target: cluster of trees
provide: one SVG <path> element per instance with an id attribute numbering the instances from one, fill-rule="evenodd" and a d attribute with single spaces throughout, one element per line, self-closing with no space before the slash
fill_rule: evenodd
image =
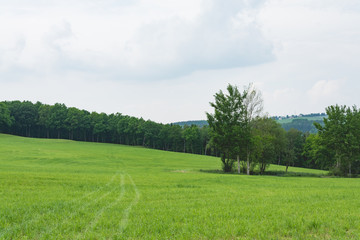
<path id="1" fill-rule="evenodd" d="M 210 144 L 219 150 L 224 172 L 229 172 L 233 170 L 236 160 L 239 174 L 242 171 L 247 173 L 248 175 L 254 172 L 255 166 L 258 166 L 260 174 L 263 174 L 268 166 L 272 163 L 287 165 L 286 172 L 289 166 L 304 166 L 302 152 L 305 141 L 305 135 L 300 131 L 293 129 L 286 131 L 273 119 L 262 115 L 263 105 L 263 101 L 260 93 L 251 84 L 241 93 L 236 86 L 228 85 L 226 94 L 221 91 L 215 94 L 215 102 L 209 104 L 214 108 L 214 113 L 207 113 L 208 122 L 210 127 Z"/>
<path id="2" fill-rule="evenodd" d="M 214 109 L 214 113 L 207 113 L 208 122 L 210 127 L 210 144 L 219 150 L 223 169 L 226 173 L 232 171 L 237 160 L 238 172 L 245 172 L 250 175 L 254 170 L 257 165 L 261 175 L 270 163 L 275 163 L 286 165 L 286 172 L 289 166 L 295 166 L 331 170 L 334 175 L 350 176 L 360 174 L 360 111 L 355 107 L 350 108 L 345 106 L 331 106 L 326 109 L 327 118 L 322 121 L 314 123 L 318 133 L 305 133 L 293 128 L 286 130 L 273 119 L 262 114 L 262 100 L 260 92 L 250 85 L 241 92 L 236 86 L 228 85 L 226 94 L 220 91 L 214 95 L 216 101 L 210 104 Z"/>
<path id="3" fill-rule="evenodd" d="M 207 125 L 201 128 L 194 125 L 182 127 L 177 125 L 169 124 L 161 124 L 148 120 L 128 116 L 118 113 L 109 115 L 104 113 L 90 112 L 72 107 L 69 108 L 62 104 L 57 103 L 53 105 L 49 105 L 38 102 L 34 104 L 28 101 L 6 101 L 0 103 L 0 132 L 22 136 L 41 138 L 58 138 L 85 141 L 135 145 L 164 150 L 200 154 L 213 154 L 210 149 L 205 149 L 209 140 Z"/>
<path id="4" fill-rule="evenodd" d="M 343 176 L 352 176 L 360 173 L 360 111 L 355 106 L 351 107 L 335 105 L 326 108 L 326 112 L 329 117 L 324 119 L 324 125 L 321 125 L 315 122 L 315 125 L 318 130 L 318 134 L 309 135 L 304 146 L 304 155 L 309 163 L 311 162 L 315 165 L 319 165 L 323 168 L 332 170 L 333 174 Z"/>

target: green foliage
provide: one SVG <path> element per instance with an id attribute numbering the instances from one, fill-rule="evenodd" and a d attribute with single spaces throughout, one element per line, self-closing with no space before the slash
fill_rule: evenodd
<path id="1" fill-rule="evenodd" d="M 56 103 L 55 105 L 51 107 L 50 118 L 49 117 L 51 127 L 57 131 L 57 137 L 58 139 L 61 138 L 61 134 L 66 128 L 67 108 L 64 104 L 62 104 Z"/>
<path id="2" fill-rule="evenodd" d="M 331 157 L 331 161 L 333 165 L 333 173 L 336 175 L 350 176 L 353 174 L 358 174 L 360 171 L 360 164 L 359 160 L 360 156 L 360 112 L 355 106 L 351 108 L 350 107 L 335 105 L 327 108 L 326 111 L 328 118 L 324 120 L 324 127 L 317 123 L 316 126 L 319 131 L 319 138 L 320 136 L 319 145 L 328 153 L 327 155 Z"/>
<path id="3" fill-rule="evenodd" d="M 19 101 L 15 101 L 11 102 L 5 102 L 5 103 L 10 111 L 11 118 L 14 120 L 11 129 L 15 134 L 18 134 L 26 136 L 31 136 L 32 131 L 35 126 L 37 121 L 38 121 L 38 105 L 32 103 L 28 101 L 21 102 Z"/>
<path id="4" fill-rule="evenodd" d="M 44 129 L 46 132 L 46 137 L 49 138 L 50 136 L 50 129 L 52 129 L 53 128 L 51 124 L 51 116 L 52 106 L 44 104 L 39 107 L 38 114 L 39 115 L 38 124 L 44 127 Z"/>
<path id="5" fill-rule="evenodd" d="M 223 164 L 223 170 L 226 172 L 230 172 L 233 167 L 235 157 L 239 152 L 239 148 L 243 140 L 244 126 L 245 122 L 244 120 L 246 112 L 244 101 L 246 93 L 241 94 L 236 86 L 233 86 L 229 84 L 227 88 L 228 94 L 224 94 L 221 90 L 214 95 L 215 99 L 215 102 L 210 104 L 214 109 L 214 114 L 206 113 L 211 131 L 210 130 L 211 142 L 221 153 L 221 160 Z"/>
<path id="6" fill-rule="evenodd" d="M 276 163 L 280 153 L 280 156 L 284 150 L 284 146 L 279 138 L 283 136 L 284 131 L 281 127 L 275 120 L 265 117 L 255 119 L 254 124 L 254 138 L 253 136 L 254 146 L 253 157 L 259 166 L 260 174 L 264 174 L 265 170 L 271 163 Z"/>
<path id="7" fill-rule="evenodd" d="M 286 141 L 285 156 L 284 161 L 285 159 L 285 164 L 287 167 L 291 166 L 301 166 L 303 163 L 303 147 L 306 139 L 302 132 L 298 130 L 294 129 L 290 129 L 286 134 Z"/>
<path id="8" fill-rule="evenodd" d="M 69 108 L 67 112 L 67 117 L 65 120 L 67 127 L 67 128 L 69 131 L 69 139 L 73 139 L 74 135 L 74 131 L 81 130 L 83 127 L 81 123 L 82 123 L 83 117 L 84 112 L 76 108 L 72 107 L 73 108 Z"/>
<path id="9" fill-rule="evenodd" d="M 321 144 L 321 140 L 318 134 L 310 134 L 306 139 L 303 150 L 303 154 L 305 161 L 305 162 L 304 166 L 310 168 L 330 169 L 332 166 L 332 160 L 331 162 L 332 157 L 330 152 L 326 150 L 326 148 Z"/>
<path id="10" fill-rule="evenodd" d="M 8 128 L 12 125 L 13 121 L 13 119 L 10 114 L 10 111 L 5 103 L 0 102 L 0 131 L 1 133 L 4 129 Z"/>
<path id="11" fill-rule="evenodd" d="M 194 150 L 196 144 L 200 142 L 200 131 L 198 127 L 194 125 L 190 126 L 191 127 L 186 126 L 184 127 L 183 136 L 185 142 L 185 152 L 187 152 L 195 153 Z M 187 148 L 189 150 L 187 151 L 186 150 Z"/>

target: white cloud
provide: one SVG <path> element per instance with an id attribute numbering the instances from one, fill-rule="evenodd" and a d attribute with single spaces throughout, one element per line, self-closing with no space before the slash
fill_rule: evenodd
<path id="1" fill-rule="evenodd" d="M 65 3 L 50 3 L 42 1 L 36 1 L 31 4 L 20 1 L 16 4 L 4 4 L 9 10 L 8 14 L 0 18 L 4 22 L 0 26 L 4 30 L 7 37 L 18 34 L 22 34 L 27 42 L 27 49 L 22 54 L 22 66 L 41 74 L 44 69 L 58 70 L 60 74 L 73 71 L 85 71 L 115 79 L 156 79 L 182 76 L 198 70 L 232 68 L 259 64 L 273 60 L 272 47 L 271 42 L 265 39 L 256 23 L 255 17 L 256 13 L 255 9 L 260 6 L 263 1 L 255 1 L 251 4 L 245 0 L 224 2 L 217 0 L 201 2 L 186 2 L 181 4 L 176 1 L 171 1 L 172 5 L 165 1 L 160 4 L 155 1 L 133 2 L 124 6 L 113 1 L 91 1 L 87 4 L 81 1 L 72 6 L 65 14 Z M 108 11 L 106 15 L 100 11 L 95 14 L 91 11 L 96 8 Z M 7 21 L 12 21 L 14 29 L 9 29 L 5 26 Z M 184 9 L 198 8 L 206 6 L 205 10 L 189 11 Z M 151 11 L 145 13 L 146 8 Z"/>
<path id="2" fill-rule="evenodd" d="M 49 45 L 52 48 L 57 51 L 61 52 L 65 50 L 66 46 L 71 44 L 72 43 L 68 40 L 73 36 L 73 34 L 70 22 L 64 21 L 63 20 L 62 24 L 53 26 L 51 30 L 45 34 L 44 38 L 45 44 Z"/>
<path id="3" fill-rule="evenodd" d="M 307 92 L 310 97 L 317 99 L 317 98 L 330 97 L 337 93 L 339 89 L 340 85 L 338 81 L 334 80 L 326 81 L 327 80 L 322 80 L 317 82 L 316 82 L 312 88 Z"/>
<path id="4" fill-rule="evenodd" d="M 138 69 L 130 70 L 129 75 L 134 75 L 139 77 L 150 78 L 154 77 L 159 78 L 181 75 L 185 75 L 198 70 L 230 68 L 241 67 L 259 64 L 273 60 L 272 47 L 271 42 L 264 38 L 260 30 L 256 24 L 255 20 L 250 20 L 251 10 L 263 1 L 257 1 L 255 6 L 251 5 L 246 1 L 227 1 L 225 5 L 222 1 L 214 0 L 211 6 L 193 22 L 185 21 L 177 17 L 172 18 L 148 24 L 143 26 L 133 39 L 128 41 L 125 55 L 129 57 L 130 66 L 137 66 Z M 126 70 L 132 69 L 126 66 Z M 134 72 L 139 69 L 142 71 Z"/>
<path id="5" fill-rule="evenodd" d="M 295 90 L 291 88 L 286 88 L 282 89 L 279 89 L 275 90 L 273 94 L 272 95 L 273 98 L 278 101 L 282 101 L 286 99 L 288 99 L 292 96 L 294 96 Z"/>
<path id="6" fill-rule="evenodd" d="M 13 39 L 13 41 L 5 46 L 1 43 L 0 50 L 0 71 L 5 71 L 14 66 L 18 65 L 19 59 L 26 45 L 26 40 L 22 37 L 18 37 Z"/>

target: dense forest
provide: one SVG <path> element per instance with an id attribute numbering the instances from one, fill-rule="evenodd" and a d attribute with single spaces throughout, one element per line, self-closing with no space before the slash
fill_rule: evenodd
<path id="1" fill-rule="evenodd" d="M 156 149 L 199 154 L 216 154 L 206 149 L 208 142 L 208 127 L 187 126 L 183 127 L 171 124 L 161 124 L 148 120 L 120 114 L 122 113 L 110 114 L 90 112 L 71 107 L 58 103 L 51 105 L 43 104 L 39 102 L 35 103 L 28 101 L 6 101 L 0 103 L 0 132 L 5 133 L 28 137 L 43 138 L 53 138 L 95 142 L 125 144 L 125 145 L 142 146 Z"/>
<path id="2" fill-rule="evenodd" d="M 131 145 L 163 150 L 215 156 L 221 157 L 224 151 L 212 141 L 213 130 L 207 125 L 202 126 L 192 125 L 162 124 L 140 118 L 124 115 L 120 113 L 110 114 L 90 112 L 58 103 L 52 105 L 44 104 L 39 102 L 33 103 L 29 101 L 5 101 L 0 103 L 0 132 L 27 137 L 68 139 L 73 140 Z M 264 116 L 255 118 L 251 121 L 252 128 L 251 151 L 247 158 L 241 159 L 242 165 L 240 171 L 254 173 L 256 166 L 262 174 L 269 164 L 325 169 L 341 168 L 344 174 L 344 162 L 346 162 L 346 172 L 357 174 L 357 151 L 358 147 L 355 143 L 352 153 L 343 153 L 345 147 L 333 151 L 340 143 L 333 146 L 325 145 L 324 137 L 329 138 L 327 127 L 329 121 L 325 119 L 325 126 L 318 124 L 319 134 L 304 133 L 296 129 L 292 128 L 287 131 L 273 119 Z M 241 139 L 238 145 L 247 145 Z M 349 143 L 347 139 L 343 146 Z M 352 164 L 349 171 L 349 161 Z M 327 109 L 330 116 L 332 111 Z M 237 158 L 232 156 L 232 161 Z M 346 137 L 350 133 L 344 133 Z M 355 135 L 352 139 L 358 139 Z M 241 134 L 243 140 L 245 135 Z"/>

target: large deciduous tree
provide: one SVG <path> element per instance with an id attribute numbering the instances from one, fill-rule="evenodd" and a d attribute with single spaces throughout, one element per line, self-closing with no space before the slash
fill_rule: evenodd
<path id="1" fill-rule="evenodd" d="M 221 159 L 224 171 L 228 172 L 232 171 L 235 157 L 239 155 L 240 148 L 243 139 L 242 137 L 245 121 L 246 110 L 244 102 L 246 96 L 246 92 L 241 93 L 236 86 L 233 86 L 229 84 L 227 88 L 228 93 L 224 94 L 221 90 L 214 95 L 216 101 L 209 104 L 214 108 L 214 114 L 206 113 L 211 132 L 210 130 L 211 143 L 221 152 Z"/>

